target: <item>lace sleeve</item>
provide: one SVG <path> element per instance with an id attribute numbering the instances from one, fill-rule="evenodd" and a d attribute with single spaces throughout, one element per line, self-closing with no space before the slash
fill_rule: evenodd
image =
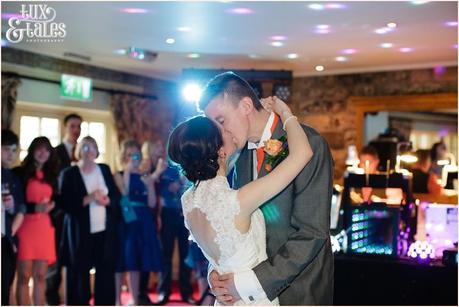
<path id="1" fill-rule="evenodd" d="M 219 262 L 230 257 L 234 252 L 241 234 L 235 227 L 235 216 L 239 214 L 240 208 L 237 196 L 237 191 L 230 189 L 225 177 L 218 177 L 208 182 L 202 182 L 196 189 L 187 191 L 182 198 L 182 203 L 184 208 L 185 224 L 192 234 L 193 238 L 203 250 L 207 254 Z"/>

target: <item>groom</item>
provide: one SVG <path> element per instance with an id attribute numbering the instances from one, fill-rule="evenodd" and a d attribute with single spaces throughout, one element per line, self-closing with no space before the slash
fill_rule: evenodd
<path id="1" fill-rule="evenodd" d="M 209 280 L 213 292 L 221 304 L 231 304 L 241 298 L 246 304 L 264 297 L 272 300 L 278 296 L 281 305 L 333 305 L 333 259 L 329 231 L 330 208 L 332 191 L 333 161 L 326 141 L 314 129 L 303 125 L 314 154 L 312 159 L 288 187 L 261 207 L 266 221 L 268 259 L 249 271 L 232 274 L 219 275 L 216 271 L 210 273 Z M 267 174 L 269 166 L 262 148 L 265 140 L 278 139 L 287 134 L 282 128 L 282 124 L 275 115 L 264 110 L 259 100 L 248 83 L 233 72 L 226 72 L 215 77 L 208 83 L 201 97 L 199 106 L 209 118 L 213 119 L 224 129 L 231 133 L 234 142 L 241 151 L 240 156 L 236 163 L 233 181 L 233 188 L 239 188 L 249 182 Z"/>

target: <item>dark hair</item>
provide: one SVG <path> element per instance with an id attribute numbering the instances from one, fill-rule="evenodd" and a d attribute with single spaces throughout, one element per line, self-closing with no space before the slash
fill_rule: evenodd
<path id="1" fill-rule="evenodd" d="M 44 175 L 43 180 L 47 183 L 51 185 L 55 188 L 56 187 L 59 165 L 56 153 L 49 140 L 47 137 L 42 136 L 34 139 L 29 146 L 27 155 L 23 161 L 21 165 L 23 169 L 24 178 L 23 179 L 25 184 L 27 183 L 28 179 L 36 176 L 36 170 L 37 170 L 34 158 L 34 154 L 35 150 L 41 147 L 46 147 L 50 153 L 50 155 L 48 159 L 45 163 L 42 168 Z"/>
<path id="2" fill-rule="evenodd" d="M 372 156 L 378 159 L 379 159 L 379 155 L 375 147 L 370 145 L 366 145 L 368 146 L 363 147 L 360 153 L 360 155 L 364 155 L 363 154 Z"/>
<path id="3" fill-rule="evenodd" d="M 78 120 L 83 121 L 81 116 L 75 113 L 72 113 L 65 116 L 64 121 L 64 126 L 66 125 L 69 120 L 74 119 L 80 119 Z"/>
<path id="4" fill-rule="evenodd" d="M 446 145 L 442 142 L 438 142 L 434 144 L 433 145 L 430 152 L 431 160 L 433 161 L 437 161 L 439 157 L 438 156 L 438 152 L 437 152 L 440 147 L 442 147 L 446 152 Z"/>
<path id="5" fill-rule="evenodd" d="M 424 164 L 429 161 L 430 157 L 430 150 L 426 149 L 418 149 L 415 154 L 418 159 L 417 164 L 421 165 Z"/>
<path id="6" fill-rule="evenodd" d="M 1 145 L 3 146 L 18 145 L 19 142 L 18 137 L 14 132 L 8 129 L 2 129 L 1 136 Z"/>
<path id="7" fill-rule="evenodd" d="M 132 139 L 127 139 L 129 140 L 125 140 L 121 143 L 120 150 L 120 159 L 122 163 L 125 161 L 126 157 L 126 152 L 128 148 L 135 148 L 139 150 L 140 153 L 141 149 L 141 145 L 136 140 Z"/>
<path id="8" fill-rule="evenodd" d="M 180 165 L 184 174 L 191 182 L 195 183 L 199 181 L 211 179 L 215 177 L 219 168 L 218 161 L 218 151 L 223 145 L 223 141 L 221 133 L 216 124 L 211 120 L 202 116 L 196 116 L 181 123 L 173 130 L 169 138 L 168 151 L 169 158 L 174 162 Z"/>
<path id="9" fill-rule="evenodd" d="M 259 110 L 264 109 L 260 101 L 253 89 L 248 82 L 233 72 L 229 71 L 216 76 L 208 82 L 203 92 L 199 101 L 198 105 L 201 110 L 204 110 L 210 102 L 212 100 L 218 96 L 225 94 L 229 96 L 234 103 L 238 103 L 242 98 L 247 97 L 251 98 L 255 109 Z"/>

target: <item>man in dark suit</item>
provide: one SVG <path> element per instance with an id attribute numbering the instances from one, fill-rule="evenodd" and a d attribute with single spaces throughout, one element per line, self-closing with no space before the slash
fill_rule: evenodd
<path id="1" fill-rule="evenodd" d="M 266 297 L 271 300 L 279 296 L 280 305 L 333 305 L 333 257 L 330 240 L 329 227 L 332 190 L 333 162 L 327 142 L 315 130 L 307 126 L 303 126 L 315 155 L 291 184 L 275 197 L 261 207 L 266 222 L 267 246 L 268 259 L 258 265 L 249 271 L 232 274 L 219 275 L 216 271 L 210 272 L 209 279 L 213 292 L 221 303 L 231 303 L 241 299 L 247 304 Z M 266 111 L 248 83 L 234 73 L 228 72 L 217 76 L 208 83 L 200 101 L 200 107 L 205 113 L 233 136 L 233 140 L 242 153 L 236 163 L 233 181 L 233 188 L 238 188 L 259 177 L 266 175 L 274 165 L 268 165 L 263 150 L 264 141 L 271 139 L 279 139 L 286 134 L 275 114 Z"/>
<path id="2" fill-rule="evenodd" d="M 61 273 L 62 267 L 59 250 L 63 228 L 63 223 L 64 215 L 57 205 L 51 212 L 51 217 L 55 230 L 56 254 L 58 255 L 56 263 L 48 268 L 48 272 L 46 278 L 47 285 L 46 292 L 46 297 L 48 305 L 60 305 L 61 301 L 59 295 L 59 289 L 62 278 Z M 72 162 L 76 162 L 75 152 L 76 144 L 81 132 L 82 117 L 74 113 L 70 113 L 64 119 L 64 135 L 63 142 L 55 148 L 60 164 L 60 169 L 61 173 L 65 169 L 71 166 Z"/>
<path id="3" fill-rule="evenodd" d="M 11 305 L 10 300 L 10 292 L 13 281 L 15 275 L 17 259 L 17 244 L 15 234 L 24 219 L 24 214 L 26 210 L 24 201 L 23 188 L 20 179 L 14 175 L 11 169 L 17 158 L 17 152 L 19 141 L 18 136 L 10 130 L 6 129 L 2 129 L 1 136 L 1 178 L 2 192 L 1 215 L 1 285 L 1 305 Z"/>

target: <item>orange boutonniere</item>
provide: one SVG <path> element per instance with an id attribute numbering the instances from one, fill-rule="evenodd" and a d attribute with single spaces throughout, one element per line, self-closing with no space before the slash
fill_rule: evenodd
<path id="1" fill-rule="evenodd" d="M 288 156 L 289 151 L 288 150 L 287 141 L 285 136 L 283 136 L 279 139 L 270 139 L 264 142 L 264 150 L 267 155 L 265 167 L 265 170 L 268 172 L 272 171 L 273 168 L 281 162 L 284 158 Z"/>

